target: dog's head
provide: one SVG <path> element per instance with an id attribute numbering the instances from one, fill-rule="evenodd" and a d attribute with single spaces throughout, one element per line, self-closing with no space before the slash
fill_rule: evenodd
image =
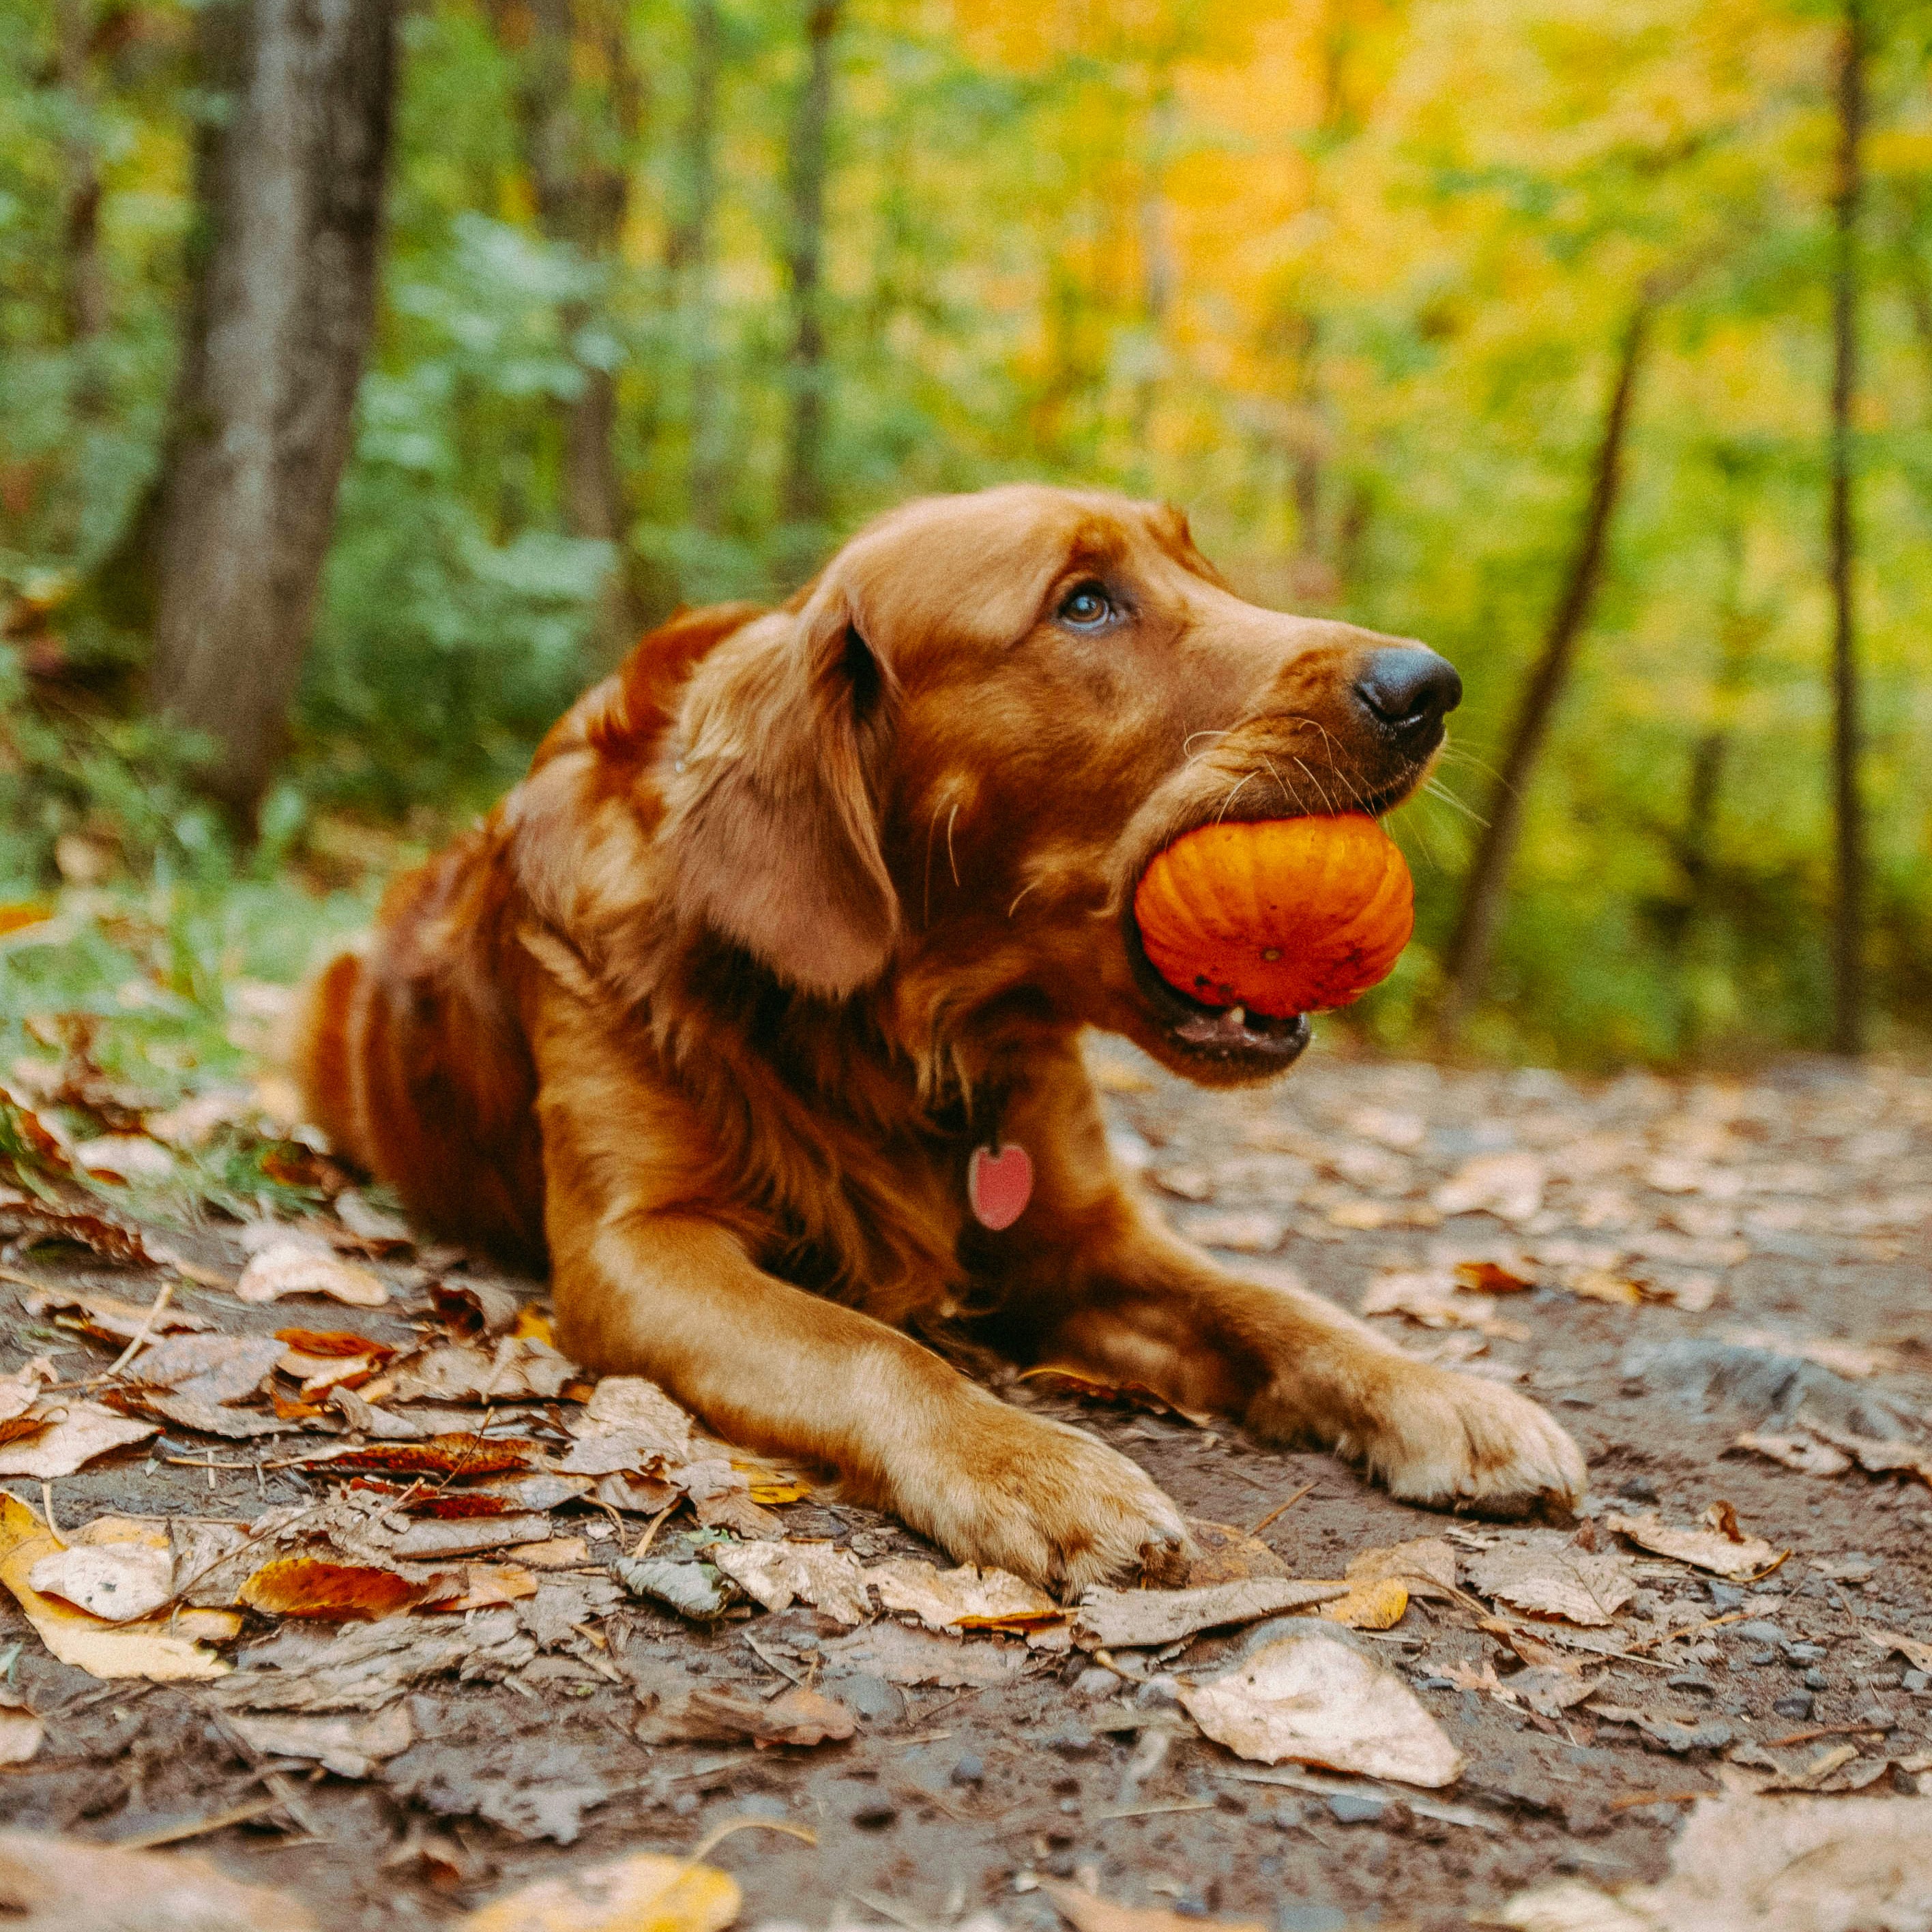
<path id="1" fill-rule="evenodd" d="M 1461 690 L 1453 668 L 1420 645 L 1262 609 L 1233 596 L 1196 550 L 1178 512 L 1101 494 L 1013 486 L 908 505 L 854 538 L 790 608 L 746 625 L 700 663 L 686 690 L 662 775 L 678 916 L 725 934 L 801 988 L 837 998 L 880 983 L 908 1028 L 952 1027 L 992 1015 L 1093 1024 L 1126 1034 L 1175 1070 L 1210 1082 L 1250 1079 L 1285 1066 L 1307 1040 L 1305 1020 L 1218 1018 L 1161 981 L 1146 962 L 1131 911 L 1134 887 L 1153 856 L 1182 832 L 1205 821 L 1389 808 L 1421 782 Z"/>

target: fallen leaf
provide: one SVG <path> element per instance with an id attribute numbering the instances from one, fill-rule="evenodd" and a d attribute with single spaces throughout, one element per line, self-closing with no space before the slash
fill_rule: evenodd
<path id="1" fill-rule="evenodd" d="M 1849 1378 L 1863 1379 L 1896 1372 L 1900 1365 L 1898 1355 L 1893 1349 L 1818 1338 L 1793 1337 L 1774 1329 L 1747 1328 L 1726 1330 L 1722 1340 L 1739 1347 L 1765 1348 L 1806 1360 Z"/>
<path id="2" fill-rule="evenodd" d="M 1549 1541 L 1502 1545 L 1475 1557 L 1468 1566 L 1473 1586 L 1479 1592 L 1528 1612 L 1587 1627 L 1607 1625 L 1636 1594 L 1637 1585 L 1628 1559 L 1616 1552 L 1588 1552 L 1552 1535 Z"/>
<path id="3" fill-rule="evenodd" d="M 278 1341 L 268 1338 L 238 1337 L 208 1333 L 170 1336 L 147 1348 L 125 1371 L 128 1379 L 146 1388 L 164 1390 L 192 1401 L 211 1405 L 229 1405 L 255 1394 L 274 1370 L 284 1350 Z"/>
<path id="4" fill-rule="evenodd" d="M 41 1558 L 33 1567 L 27 1579 L 31 1587 L 44 1595 L 56 1597 L 109 1622 L 124 1623 L 148 1617 L 170 1601 L 172 1595 L 172 1556 L 164 1538 L 158 1547 L 145 1542 L 108 1544 L 96 1546 L 77 1544 Z"/>
<path id="5" fill-rule="evenodd" d="M 0 1911 L 11 1932 L 317 1932 L 316 1922 L 304 1906 L 288 1893 L 241 1883 L 224 1875 L 208 1860 L 171 1850 L 164 1854 L 120 1849 L 84 1840 L 9 1832 L 0 1834 Z"/>
<path id="6" fill-rule="evenodd" d="M 577 1372 L 568 1358 L 542 1342 L 504 1335 L 487 1349 L 471 1342 L 453 1342 L 433 1348 L 396 1370 L 393 1399 L 398 1401 L 424 1400 L 472 1403 L 554 1398 Z"/>
<path id="7" fill-rule="evenodd" d="M 131 1420 L 98 1403 L 56 1397 L 38 1406 L 29 1415 L 44 1419 L 45 1426 L 33 1434 L 0 1445 L 0 1475 L 50 1479 L 70 1475 L 101 1455 L 148 1439 L 158 1432 L 155 1424 Z"/>
<path id="8" fill-rule="evenodd" d="M 514 1514 L 482 1517 L 416 1520 L 388 1546 L 398 1559 L 440 1560 L 535 1541 L 544 1538 L 550 1526 L 548 1517 L 534 1514 Z"/>
<path id="9" fill-rule="evenodd" d="M 1454 1175 L 1432 1190 L 1430 1203 L 1445 1216 L 1484 1210 L 1512 1223 L 1528 1220 L 1539 1211 L 1549 1172 L 1546 1161 L 1528 1152 L 1505 1152 L 1478 1156 L 1464 1162 Z"/>
<path id="10" fill-rule="evenodd" d="M 242 1440 L 290 1432 L 298 1425 L 294 1420 L 251 1410 L 226 1407 L 158 1390 L 136 1388 L 107 1391 L 109 1400 L 117 1409 L 140 1412 L 176 1424 L 182 1428 L 230 1439 Z"/>
<path id="11" fill-rule="evenodd" d="M 1869 1474 L 1902 1472 L 1917 1475 L 1922 1480 L 1932 1486 L 1932 1448 L 1908 1442 L 1889 1441 L 1832 1428 L 1803 1416 L 1799 1418 L 1811 1434 L 1849 1455 Z"/>
<path id="12" fill-rule="evenodd" d="M 1386 1670 L 1339 1639 L 1312 1634 L 1271 1642 L 1219 1678 L 1180 1690 L 1180 1700 L 1204 1734 L 1244 1757 L 1269 1764 L 1291 1760 L 1431 1787 L 1453 1783 L 1463 1768 L 1461 1755 L 1412 1690 Z"/>
<path id="13" fill-rule="evenodd" d="M 1406 1613 L 1410 1595 L 1402 1582 L 1392 1576 L 1364 1582 L 1350 1589 L 1346 1595 L 1324 1606 L 1317 1613 L 1321 1618 L 1355 1629 L 1382 1631 L 1394 1628 Z"/>
<path id="14" fill-rule="evenodd" d="M 97 1340 L 119 1346 L 144 1333 L 154 1336 L 211 1330 L 215 1325 L 208 1318 L 196 1316 L 171 1304 L 155 1314 L 152 1308 L 104 1294 L 45 1289 L 22 1297 L 22 1305 L 30 1315 L 80 1327 Z"/>
<path id="15" fill-rule="evenodd" d="M 655 1516 L 674 1503 L 684 1493 L 676 1484 L 633 1472 L 614 1472 L 598 1478 L 590 1492 L 596 1502 L 628 1514 Z M 589 1483 L 588 1477 L 574 1479 Z"/>
<path id="16" fill-rule="evenodd" d="M 826 1544 L 795 1543 L 712 1545 L 709 1552 L 716 1566 L 768 1611 L 782 1612 L 800 1600 L 849 1627 L 866 1622 L 872 1615 L 863 1568 L 855 1555 Z"/>
<path id="17" fill-rule="evenodd" d="M 460 1593 L 447 1598 L 439 1597 L 423 1604 L 424 1610 L 440 1615 L 458 1614 L 514 1603 L 536 1596 L 538 1587 L 536 1578 L 518 1563 L 471 1563 L 463 1565 Z"/>
<path id="18" fill-rule="evenodd" d="M 424 1598 L 426 1586 L 395 1571 L 372 1565 L 340 1563 L 304 1556 L 275 1558 L 250 1575 L 237 1594 L 239 1602 L 268 1615 L 320 1621 L 374 1620 L 405 1612 Z"/>
<path id="19" fill-rule="evenodd" d="M 519 1332 L 519 1319 L 526 1311 L 521 1300 L 512 1290 L 499 1284 L 466 1278 L 439 1280 L 431 1284 L 430 1292 L 433 1306 L 458 1335 L 466 1337 L 493 1336 L 508 1331 Z M 545 1334 L 536 1338 L 549 1343 L 554 1338 Z"/>
<path id="20" fill-rule="evenodd" d="M 896 1558 L 871 1567 L 865 1573 L 866 1581 L 878 1590 L 880 1603 L 886 1610 L 910 1612 L 931 1628 L 949 1631 L 970 1628 L 1020 1631 L 1059 1621 L 1066 1612 L 1046 1594 L 1004 1570 L 966 1565 L 944 1572 L 920 1558 Z"/>
<path id="21" fill-rule="evenodd" d="M 538 1880 L 484 1905 L 460 1922 L 460 1932 L 721 1932 L 737 1917 L 742 1896 L 736 1880 L 713 1867 L 664 1855 L 638 1853 L 615 1862 Z"/>
<path id="22" fill-rule="evenodd" d="M 826 1742 L 841 1742 L 852 1737 L 856 1728 L 855 1715 L 844 1703 L 802 1685 L 793 1688 L 762 1706 L 763 1727 L 754 1735 L 760 1743 L 808 1747 Z"/>
<path id="23" fill-rule="evenodd" d="M 584 1408 L 584 1419 L 588 1426 L 649 1431 L 659 1438 L 664 1454 L 680 1462 L 692 1458 L 692 1418 L 655 1383 L 639 1377 L 607 1376 L 598 1382 Z"/>
<path id="24" fill-rule="evenodd" d="M 394 1348 L 352 1331 L 316 1330 L 301 1328 L 289 1328 L 275 1330 L 275 1339 L 286 1344 L 290 1355 L 303 1364 L 298 1368 L 281 1364 L 291 1374 L 308 1374 L 308 1361 L 315 1358 L 359 1358 L 376 1354 L 393 1355 Z"/>
<path id="25" fill-rule="evenodd" d="M 1154 1647 L 1205 1630 L 1226 1628 L 1346 1598 L 1350 1588 L 1346 1582 L 1259 1578 L 1201 1588 L 1179 1590 L 1118 1590 L 1090 1585 L 1083 1593 L 1076 1612 L 1076 1639 L 1086 1647 Z"/>
<path id="26" fill-rule="evenodd" d="M 739 1538 L 776 1542 L 785 1534 L 782 1520 L 753 1501 L 748 1485 L 742 1489 L 728 1490 L 693 1498 L 694 1512 L 700 1525 L 708 1528 L 727 1529 Z"/>
<path id="27" fill-rule="evenodd" d="M 589 1544 L 582 1537 L 553 1537 L 541 1541 L 513 1546 L 505 1552 L 510 1559 L 535 1569 L 549 1570 L 568 1569 L 586 1566 L 590 1562 Z"/>
<path id="28" fill-rule="evenodd" d="M 1680 1529 L 1668 1527 L 1654 1510 L 1634 1516 L 1611 1512 L 1600 1520 L 1604 1528 L 1621 1533 L 1642 1548 L 1726 1578 L 1750 1580 L 1777 1566 L 1789 1553 L 1761 1539 L 1747 1536 L 1733 1537 L 1718 1528 Z"/>
<path id="29" fill-rule="evenodd" d="M 338 1776 L 352 1779 L 368 1778 L 380 1762 L 409 1749 L 416 1738 L 406 1702 L 400 1702 L 368 1718 L 314 1716 L 254 1716 L 236 1713 L 226 1718 L 226 1725 L 255 1750 L 268 1757 L 312 1760 Z"/>
<path id="30" fill-rule="evenodd" d="M 389 1300 L 388 1287 L 370 1270 L 342 1262 L 333 1255 L 301 1240 L 287 1240 L 264 1247 L 250 1258 L 233 1292 L 243 1301 L 253 1304 L 268 1303 L 290 1294 L 321 1294 L 350 1305 L 370 1307 L 382 1306 Z"/>
<path id="31" fill-rule="evenodd" d="M 230 1664 L 196 1640 L 205 1636 L 220 1641 L 236 1634 L 240 1619 L 220 1610 L 190 1610 L 147 1622 L 112 1624 L 36 1591 L 28 1580 L 40 1560 L 58 1552 L 59 1546 L 34 1513 L 10 1494 L 0 1491 L 0 1576 L 50 1652 L 56 1658 L 99 1678 L 142 1678 L 158 1681 L 219 1678 L 230 1671 Z"/>
<path id="32" fill-rule="evenodd" d="M 484 1610 L 460 1620 L 403 1617 L 326 1627 L 298 1621 L 286 1623 L 270 1639 L 247 1650 L 215 1696 L 225 1707 L 260 1710 L 330 1711 L 380 1708 L 412 1683 L 448 1674 L 469 1682 L 498 1682 L 526 1668 L 538 1654 L 536 1643 L 520 1625 L 517 1609 Z"/>
<path id="33" fill-rule="evenodd" d="M 1860 1634 L 1884 1654 L 1894 1652 L 1905 1658 L 1911 1667 L 1922 1672 L 1932 1672 L 1932 1640 L 1917 1639 L 1894 1632 L 1877 1630 L 1866 1624 Z"/>
<path id="34" fill-rule="evenodd" d="M 331 1204 L 338 1219 L 350 1232 L 370 1245 L 373 1251 L 406 1250 L 414 1245 L 412 1233 L 404 1219 L 378 1206 L 359 1189 L 350 1186 L 337 1193 Z"/>
<path id="35" fill-rule="evenodd" d="M 1396 1313 L 1429 1328 L 1470 1328 L 1498 1340 L 1525 1340 L 1531 1331 L 1522 1324 L 1496 1315 L 1493 1300 L 1460 1290 L 1453 1276 L 1442 1270 L 1396 1271 L 1377 1278 L 1365 1292 L 1359 1311 L 1365 1318 Z"/>
<path id="36" fill-rule="evenodd" d="M 167 1149 L 144 1134 L 107 1135 L 76 1144 L 70 1150 L 74 1166 L 94 1178 L 121 1184 L 164 1184 L 175 1178 L 176 1160 Z"/>
<path id="37" fill-rule="evenodd" d="M 710 1564 L 655 1558 L 638 1559 L 620 1557 L 614 1565 L 618 1575 L 634 1594 L 653 1599 L 696 1621 L 707 1622 L 721 1617 L 730 1603 L 730 1594 L 720 1572 Z"/>
<path id="38" fill-rule="evenodd" d="M 1184 1587 L 1196 1588 L 1258 1579 L 1282 1579 L 1288 1574 L 1288 1568 L 1278 1555 L 1258 1538 L 1237 1526 L 1192 1519 L 1187 1526 L 1199 1553 L 1190 1562 Z"/>
<path id="39" fill-rule="evenodd" d="M 1392 1577 L 1404 1584 L 1411 1595 L 1424 1598 L 1453 1598 L 1457 1588 L 1457 1560 L 1454 1547 L 1442 1538 L 1422 1538 L 1362 1551 L 1349 1561 L 1344 1574 L 1352 1587 Z"/>
<path id="40" fill-rule="evenodd" d="M 526 1471 L 538 1453 L 536 1443 L 518 1438 L 485 1438 L 476 1434 L 448 1433 L 418 1440 L 370 1444 L 363 1448 L 321 1454 L 303 1467 L 316 1474 L 376 1473 L 459 1480 Z"/>
<path id="41" fill-rule="evenodd" d="M 1852 1466 L 1852 1458 L 1828 1442 L 1820 1442 L 1809 1436 L 1788 1435 L 1765 1432 L 1746 1432 L 1736 1437 L 1736 1446 L 1804 1474 L 1826 1477 L 1840 1475 Z"/>
<path id="42" fill-rule="evenodd" d="M 1077 1932 L 1268 1932 L 1263 1922 L 1226 1919 L 1209 1916 L 1187 1916 L 1161 1908 L 1131 1907 L 1103 1899 L 1071 1884 L 1042 1877 L 1037 1885 Z"/>
<path id="43" fill-rule="evenodd" d="M 1573 1881 L 1519 1894 L 1484 1922 L 1517 1928 L 1517 1932 L 1916 1932 L 1932 1921 L 1932 1798 L 1772 1798 L 1732 1794 L 1699 1801 L 1672 1846 L 1670 1874 L 1661 1884 L 1624 1888 L 1614 1898 Z"/>
<path id="44" fill-rule="evenodd" d="M 967 1642 L 886 1619 L 846 1636 L 824 1641 L 820 1652 L 830 1660 L 873 1672 L 892 1683 L 910 1688 L 931 1685 L 949 1688 L 1001 1684 L 1014 1682 L 1028 1666 L 1028 1653 L 1022 1646 L 994 1641 Z"/>
<path id="45" fill-rule="evenodd" d="M 1106 1382 L 1062 1365 L 1046 1364 L 1022 1370 L 1018 1379 L 1030 1390 L 1044 1395 L 1066 1397 L 1100 1406 L 1122 1408 L 1161 1416 L 1177 1415 L 1199 1425 L 1206 1418 L 1176 1408 L 1155 1390 L 1140 1382 Z"/>
<path id="46" fill-rule="evenodd" d="M 0 1766 L 22 1763 L 32 1760 L 44 1741 L 45 1729 L 42 1720 L 25 1706 L 8 1701 L 8 1694 L 0 1690 Z M 0 1912 L 7 1909 L 4 1875 L 0 1875 Z M 4 1874 L 4 1862 L 0 1862 L 0 1874 Z"/>
<path id="47" fill-rule="evenodd" d="M 1452 1273 L 1460 1286 L 1478 1293 L 1492 1296 L 1522 1293 L 1534 1290 L 1540 1284 L 1535 1278 L 1491 1260 L 1478 1259 L 1456 1263 Z"/>
<path id="48" fill-rule="evenodd" d="M 1636 1306 L 1645 1298 L 1642 1287 L 1639 1282 L 1612 1270 L 1601 1269 L 1581 1270 L 1569 1278 L 1567 1285 L 1569 1292 L 1577 1298 L 1615 1306 Z"/>

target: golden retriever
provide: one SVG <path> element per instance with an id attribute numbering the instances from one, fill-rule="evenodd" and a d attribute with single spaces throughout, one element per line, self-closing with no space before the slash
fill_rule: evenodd
<path id="1" fill-rule="evenodd" d="M 1224 1412 L 1268 1440 L 1333 1444 L 1409 1500 L 1504 1512 L 1581 1496 L 1583 1458 L 1544 1412 L 1508 1388 L 1412 1360 L 1322 1298 L 1243 1280 L 1167 1231 L 1113 1164 L 1078 1042 L 1088 1027 L 1125 1035 L 1177 1073 L 1213 1085 L 1275 1076 L 1306 1045 L 1308 1024 L 1206 1008 L 1168 986 L 1148 966 L 1131 914 L 1134 885 L 1156 852 L 1204 820 L 1390 808 L 1421 780 L 1460 691 L 1454 670 L 1421 646 L 1240 602 L 1199 554 L 1178 512 L 1104 494 L 1019 485 L 908 504 L 865 530 L 782 610 L 732 606 L 684 614 L 647 638 L 550 731 L 525 779 L 479 828 L 392 889 L 368 946 L 334 960 L 308 997 L 298 1057 L 312 1114 L 344 1154 L 390 1184 L 426 1226 L 551 1268 L 561 1343 L 589 1366 L 653 1378 L 724 1436 L 836 1470 L 848 1495 L 894 1512 L 955 1556 L 1070 1592 L 1100 1577 L 1170 1574 L 1189 1545 L 1181 1514 L 1140 1468 L 1085 1433 L 1001 1402 L 907 1331 L 960 1333 L 1016 1359 L 1153 1387 L 1186 1408 Z"/>

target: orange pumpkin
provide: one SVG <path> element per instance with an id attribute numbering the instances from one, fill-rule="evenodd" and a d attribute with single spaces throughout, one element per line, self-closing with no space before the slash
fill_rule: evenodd
<path id="1" fill-rule="evenodd" d="M 1212 1006 L 1240 1006 L 1276 1018 L 1348 1004 L 1386 976 L 1409 938 L 1413 926 L 1413 882 L 1401 852 L 1372 818 L 1354 814 L 1205 825 L 1184 835 L 1156 856 L 1135 893 L 1135 914 L 1148 958 L 1168 983 Z"/>

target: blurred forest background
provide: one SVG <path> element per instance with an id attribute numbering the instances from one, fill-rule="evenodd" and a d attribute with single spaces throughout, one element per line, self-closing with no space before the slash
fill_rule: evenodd
<path id="1" fill-rule="evenodd" d="M 682 603 L 787 592 L 844 532 L 905 495 L 1034 476 L 1171 496 L 1247 595 L 1430 640 L 1462 668 L 1470 694 L 1438 785 L 1394 822 L 1417 868 L 1424 924 L 1396 977 L 1359 1010 L 1375 1039 L 1598 1066 L 1829 1046 L 1919 1052 L 1932 1026 L 1932 8 L 1901 0 L 0 0 L 0 926 L 22 1004 L 46 1003 L 59 940 L 111 1006 L 140 925 L 154 1004 L 211 999 L 223 972 L 290 975 L 320 932 L 359 919 L 382 876 L 513 781 L 549 720 L 648 622 Z"/>

